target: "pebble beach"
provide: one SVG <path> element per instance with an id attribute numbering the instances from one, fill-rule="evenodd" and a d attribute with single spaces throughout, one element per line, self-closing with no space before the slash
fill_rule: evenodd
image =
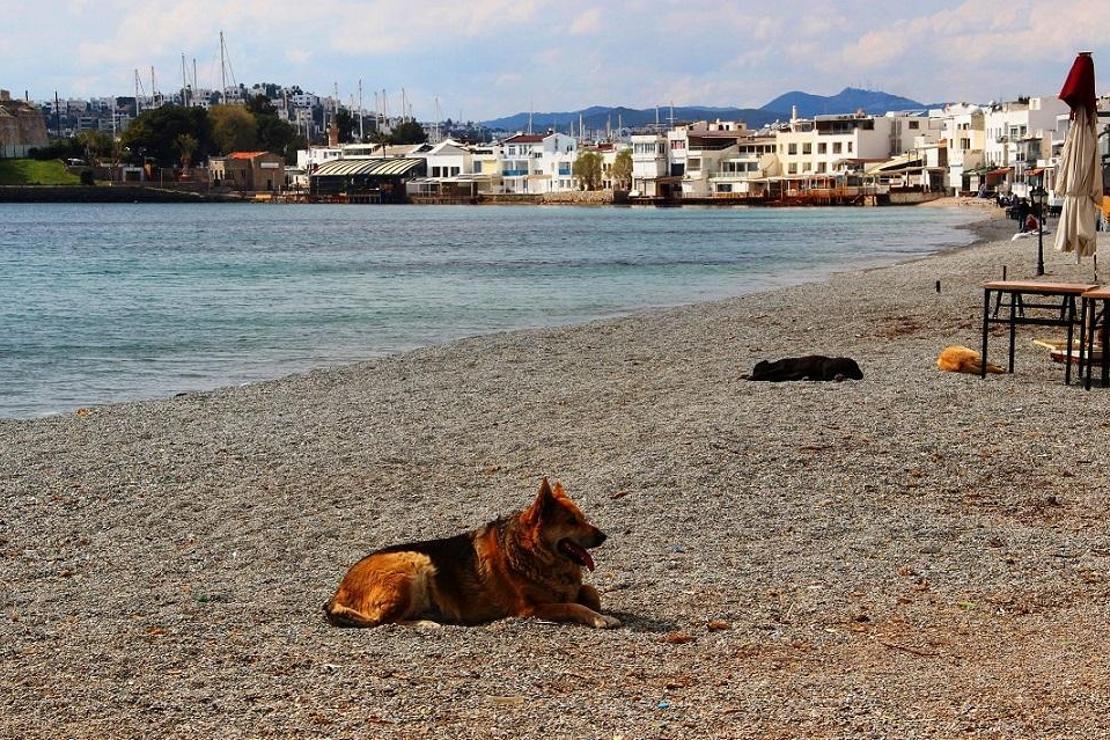
<path id="1" fill-rule="evenodd" d="M 1110 726 L 1110 390 L 1064 385 L 1062 368 L 1031 342 L 1063 333 L 1025 326 L 1019 330 L 1015 375 L 972 376 L 937 372 L 935 357 L 948 344 L 979 345 L 983 281 L 1033 277 L 1036 240 L 1010 241 L 1013 221 L 985 218 L 975 245 L 884 268 L 837 274 L 822 282 L 568 327 L 500 333 L 236 388 L 0 424 L 0 737 L 681 738 L 894 737 L 1105 737 Z M 514 619 L 478 627 L 335 629 L 320 610 L 351 563 L 380 546 L 459 533 L 529 504 L 543 475 L 557 479 L 610 539 L 594 553 L 602 609 L 625 623 L 613 631 Z M 753 383 L 740 378 L 759 360 L 809 354 L 853 357 L 865 379 L 840 383 Z M 1055 252 L 1046 236 L 1048 278 L 1092 282 L 1092 265 Z M 1006 340 L 999 329 L 990 360 L 1004 361 Z"/>

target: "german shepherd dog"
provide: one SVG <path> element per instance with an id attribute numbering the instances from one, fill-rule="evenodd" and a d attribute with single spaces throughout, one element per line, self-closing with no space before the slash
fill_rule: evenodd
<path id="1" fill-rule="evenodd" d="M 332 625 L 348 627 L 373 627 L 385 623 L 410 623 L 427 619 L 470 625 L 508 617 L 532 617 L 559 622 L 575 622 L 596 628 L 620 627 L 619 619 L 601 614 L 597 589 L 582 583 L 582 568 L 595 569 L 588 549 L 602 545 L 607 535 L 588 522 L 578 507 L 566 494 L 558 481 L 552 488 L 544 477 L 535 501 L 526 509 L 455 537 L 388 547 L 369 554 L 350 568 L 332 599 L 323 608 Z"/>

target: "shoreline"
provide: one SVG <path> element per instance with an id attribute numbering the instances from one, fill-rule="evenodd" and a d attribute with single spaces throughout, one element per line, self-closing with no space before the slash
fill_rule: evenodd
<path id="1" fill-rule="evenodd" d="M 557 329 L 608 321 L 641 314 L 731 300 L 739 297 L 766 294 L 798 285 L 825 283 L 835 276 L 863 273 L 930 258 L 936 255 L 966 249 L 991 239 L 997 230 L 992 225 L 993 219 L 999 217 L 992 211 L 983 209 L 983 214 L 974 220 L 952 227 L 960 231 L 967 231 L 977 236 L 969 244 L 945 244 L 928 253 L 891 257 L 891 261 L 872 265 L 852 264 L 786 272 L 777 275 L 771 284 L 748 291 L 670 304 L 633 306 L 599 314 L 577 322 L 558 324 L 510 327 L 477 334 L 468 335 L 398 351 L 371 353 L 355 361 L 326 362 L 302 369 L 238 383 L 218 384 L 205 389 L 193 390 L 168 389 L 154 394 L 106 402 L 86 401 L 76 406 L 41 412 L 28 416 L 0 416 L 0 423 L 22 421 L 30 421 L 115 405 L 164 401 L 175 397 L 190 396 L 243 387 L 250 384 L 279 381 L 284 378 L 319 371 L 329 371 L 390 356 L 453 343 L 470 338 L 500 334 Z M 960 209 L 968 204 L 979 206 L 980 202 L 973 199 L 943 198 L 920 205 L 926 208 Z M 549 204 L 557 206 L 575 204 Z"/>
<path id="2" fill-rule="evenodd" d="M 0 735 L 139 736 L 155 733 L 282 735 L 509 737 L 592 736 L 659 737 L 1046 735 L 1089 737 L 1103 734 L 1110 702 L 1109 640 L 1103 627 L 1110 615 L 1110 480 L 1102 451 L 1109 390 L 1069 387 L 1027 330 L 1019 333 L 1016 374 L 987 377 L 937 373 L 935 355 L 949 343 L 977 344 L 983 283 L 1007 263 L 1014 278 L 1032 275 L 1033 254 L 1008 239 L 778 290 L 564 327 L 479 336 L 337 368 L 179 398 L 95 408 L 90 413 L 0 424 L 0 580 L 11 587 L 0 596 Z M 341 630 L 326 625 L 319 610 L 351 563 L 377 547 L 461 532 L 529 503 L 541 474 L 561 480 L 589 517 L 610 535 L 588 580 L 626 627 L 607 632 L 514 619 L 476 628 Z M 764 384 L 739 379 L 756 360 L 812 353 L 854 356 L 866 376 L 860 382 Z M 1048 250 L 1049 279 L 1087 278 L 1091 266 Z"/>

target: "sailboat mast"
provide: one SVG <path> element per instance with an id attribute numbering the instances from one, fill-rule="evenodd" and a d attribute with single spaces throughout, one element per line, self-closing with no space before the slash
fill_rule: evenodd
<path id="1" fill-rule="evenodd" d="M 227 87 L 226 82 L 225 44 L 223 31 L 219 31 L 220 49 L 221 83 L 220 99 L 222 103 L 226 103 L 226 91 Z"/>

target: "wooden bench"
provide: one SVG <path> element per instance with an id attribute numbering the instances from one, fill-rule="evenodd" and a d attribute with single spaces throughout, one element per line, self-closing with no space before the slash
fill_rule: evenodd
<path id="1" fill-rule="evenodd" d="M 984 284 L 982 338 L 982 366 L 981 377 L 985 377 L 987 369 L 989 329 L 992 324 L 1006 324 L 1009 328 L 1009 349 L 1008 372 L 1013 373 L 1014 369 L 1016 330 L 1017 325 L 1066 326 L 1068 347 L 1071 347 L 1078 316 L 1077 302 L 1081 295 L 1099 287 L 1095 284 L 1081 284 L 1032 281 L 992 281 Z M 1065 383 L 1070 384 L 1072 363 L 1068 362 L 1065 371 Z M 1028 296 L 1051 300 L 1036 302 L 1028 300 Z M 1005 305 L 1008 314 L 1001 319 L 998 315 Z M 1048 312 L 1029 316 L 1026 311 Z M 991 309 L 992 298 L 995 299 L 995 308 Z"/>

